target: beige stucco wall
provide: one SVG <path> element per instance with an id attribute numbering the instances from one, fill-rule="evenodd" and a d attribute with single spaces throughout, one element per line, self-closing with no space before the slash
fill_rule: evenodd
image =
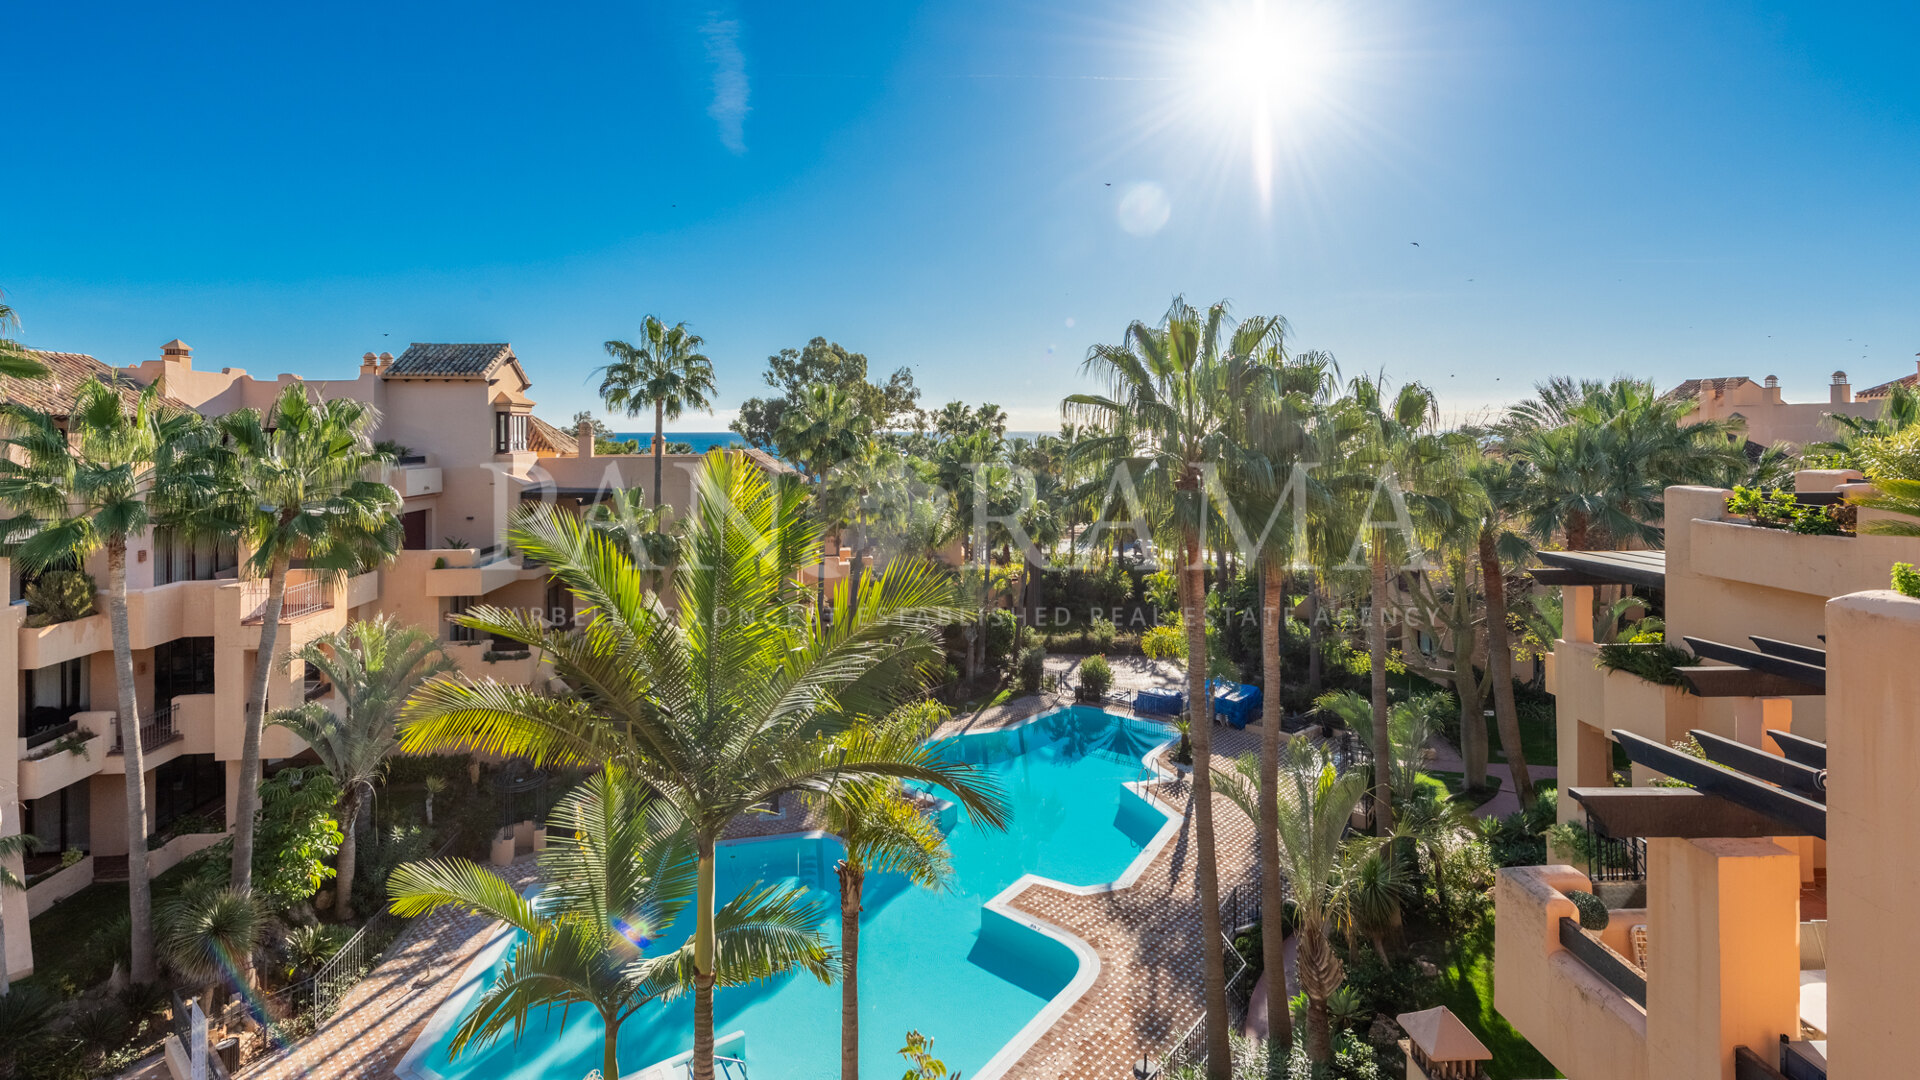
<path id="1" fill-rule="evenodd" d="M 1564 894 L 1570 890 L 1591 891 L 1588 876 L 1567 865 L 1510 868 L 1499 872 L 1496 887 L 1494 1007 L 1571 1080 L 1650 1080 L 1647 1051 L 1648 1013 L 1587 967 L 1559 943 L 1559 919 L 1578 917 L 1577 910 Z"/>
<path id="2" fill-rule="evenodd" d="M 1920 654 L 1920 601 L 1882 590 L 1836 598 L 1827 605 L 1830 709 L 1840 720 L 1828 734 L 1828 1023 L 1830 1073 L 1837 1077 L 1910 1076 L 1916 1003 L 1920 1001 L 1920 924 L 1915 917 L 1915 898 L 1920 896 L 1920 861 L 1913 858 L 1915 822 L 1920 821 L 1920 785 L 1914 773 L 1920 762 L 1920 693 L 1916 693 L 1915 666 Z"/>
<path id="3" fill-rule="evenodd" d="M 1689 418 L 1690 422 L 1732 419 L 1736 414 L 1745 421 L 1745 436 L 1749 441 L 1768 446 L 1786 442 L 1798 447 L 1833 438 L 1832 426 L 1827 417 L 1830 413 L 1859 417 L 1878 417 L 1885 407 L 1882 401 L 1851 401 L 1785 402 L 1780 387 L 1767 387 L 1762 384 L 1748 383 L 1717 393 L 1704 391 L 1698 400 L 1698 408 Z"/>

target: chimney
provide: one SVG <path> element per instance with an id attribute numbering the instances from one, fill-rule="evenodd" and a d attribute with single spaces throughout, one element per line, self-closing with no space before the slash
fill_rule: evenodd
<path id="1" fill-rule="evenodd" d="M 576 425 L 576 436 L 578 444 L 578 458 L 592 458 L 594 454 L 594 428 L 591 419 L 583 419 Z"/>
<path id="2" fill-rule="evenodd" d="M 370 351 L 363 354 L 360 370 L 362 375 L 373 373 L 377 372 L 378 368 L 377 355 Z"/>
<path id="3" fill-rule="evenodd" d="M 161 346 L 162 358 L 163 362 L 170 361 L 178 362 L 191 368 L 191 347 L 181 340 L 177 338 Z"/>
<path id="4" fill-rule="evenodd" d="M 1778 377 L 1774 375 L 1767 375 L 1764 380 L 1764 385 L 1767 402 L 1774 404 L 1780 404 L 1782 400 Z"/>
<path id="5" fill-rule="evenodd" d="M 384 372 L 390 367 L 394 359 L 391 353 L 383 351 L 378 357 L 379 363 L 378 371 Z"/>
<path id="6" fill-rule="evenodd" d="M 1842 404 L 1851 403 L 1853 399 L 1846 371 L 1834 371 L 1832 375 L 1830 390 L 1830 404 Z"/>

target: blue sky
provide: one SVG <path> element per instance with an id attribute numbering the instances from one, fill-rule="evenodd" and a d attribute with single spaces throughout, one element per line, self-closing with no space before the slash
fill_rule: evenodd
<path id="1" fill-rule="evenodd" d="M 1827 372 L 1844 367 L 1859 387 L 1915 370 L 1920 91 L 1905 50 L 1920 29 L 1914 8 L 1783 4 L 1349 2 L 1270 5 L 1263 33 L 1248 2 L 970 3 L 196 6 L 40 4 L 9 9 L 0 279 L 31 343 L 131 364 L 182 336 L 203 365 L 341 376 L 361 355 L 418 340 L 511 340 L 532 372 L 543 413 L 558 419 L 595 403 L 588 378 L 606 338 L 630 336 L 645 312 L 691 323 L 717 362 L 723 406 L 759 392 L 764 356 L 821 334 L 868 354 L 880 370 L 910 364 L 931 400 L 998 401 L 1018 428 L 1053 427 L 1088 347 L 1163 311 L 1174 294 L 1290 318 L 1296 346 L 1332 350 L 1344 368 L 1428 381 L 1456 416 L 1511 400 L 1543 374 L 1781 375 L 1790 399 L 1823 400 Z M 1265 125 L 1227 79 L 1255 40 L 1261 81 L 1289 71 Z"/>

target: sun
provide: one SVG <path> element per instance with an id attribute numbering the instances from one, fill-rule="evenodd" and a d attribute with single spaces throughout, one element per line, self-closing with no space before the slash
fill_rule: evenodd
<path id="1" fill-rule="evenodd" d="M 1257 114 L 1272 122 L 1285 122 L 1324 97 L 1336 57 L 1337 43 L 1328 10 L 1317 5 L 1244 2 L 1220 5 L 1192 40 L 1192 62 L 1210 100 L 1225 113 Z"/>

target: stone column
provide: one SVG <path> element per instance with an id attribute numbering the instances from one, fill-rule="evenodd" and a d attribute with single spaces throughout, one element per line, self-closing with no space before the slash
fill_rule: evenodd
<path id="1" fill-rule="evenodd" d="M 1648 1036 L 1651 1080 L 1734 1080 L 1734 1050 L 1742 1044 L 1765 1056 L 1774 1053 L 1780 1035 L 1798 1035 L 1798 857 L 1769 839 L 1697 839 L 1653 838 L 1648 841 Z"/>

